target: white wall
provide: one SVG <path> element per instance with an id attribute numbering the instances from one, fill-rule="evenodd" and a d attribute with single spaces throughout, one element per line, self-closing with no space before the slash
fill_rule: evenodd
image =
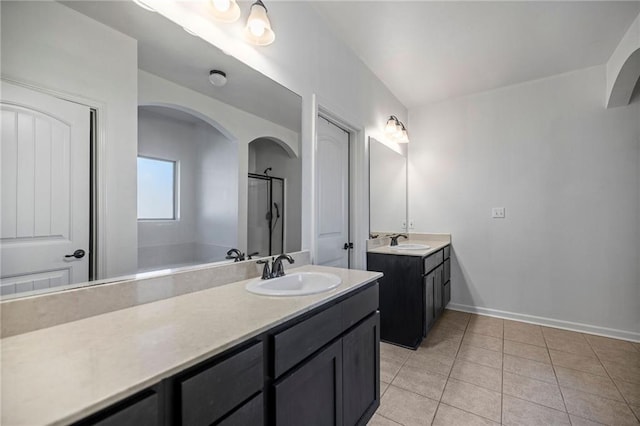
<path id="1" fill-rule="evenodd" d="M 136 193 L 137 111 L 137 45 L 136 41 L 56 2 L 4 2 L 0 3 L 2 17 L 1 26 L 2 77 L 57 93 L 60 97 L 98 108 L 99 138 L 104 143 L 101 158 L 102 171 L 107 177 L 104 190 L 99 196 L 107 215 L 102 218 L 100 239 L 103 258 L 107 260 L 102 264 L 101 279 L 135 272 L 137 264 Z"/>
<path id="2" fill-rule="evenodd" d="M 299 158 L 292 158 L 280 147 L 274 141 L 260 139 L 251 143 L 249 147 L 249 156 L 250 172 L 261 174 L 268 167 L 272 167 L 271 176 L 285 178 L 285 246 L 285 252 L 299 251 L 301 247 L 301 206 L 302 202 L 301 181 L 301 162 Z"/>
<path id="3" fill-rule="evenodd" d="M 416 232 L 451 232 L 453 237 L 452 302 L 459 307 L 473 307 L 493 314 L 517 313 L 517 318 L 640 340 L 640 104 L 605 110 L 606 66 L 599 66 L 410 110 L 412 136 L 409 151 L 409 215 L 415 222 Z M 491 207 L 506 207 L 506 219 L 491 219 Z"/>

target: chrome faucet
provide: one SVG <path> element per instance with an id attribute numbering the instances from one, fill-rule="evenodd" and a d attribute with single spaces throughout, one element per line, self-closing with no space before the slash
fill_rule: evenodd
<path id="1" fill-rule="evenodd" d="M 290 255 L 286 254 L 280 254 L 276 259 L 272 261 L 271 268 L 268 259 L 262 259 L 257 261 L 257 264 L 264 264 L 264 266 L 261 279 L 265 280 L 273 278 L 281 277 L 285 275 L 284 268 L 281 261 L 286 260 L 290 264 L 296 263 Z"/>
<path id="2" fill-rule="evenodd" d="M 235 248 L 231 248 L 226 254 L 226 259 L 230 259 L 229 260 L 233 259 L 235 264 L 236 261 L 237 262 L 244 261 L 245 259 L 245 254 L 239 250 Z"/>
<path id="3" fill-rule="evenodd" d="M 398 244 L 398 238 L 402 237 L 403 238 L 407 239 L 408 238 L 407 235 L 403 234 L 398 234 L 394 236 L 389 237 L 391 238 L 390 246 L 397 246 Z"/>

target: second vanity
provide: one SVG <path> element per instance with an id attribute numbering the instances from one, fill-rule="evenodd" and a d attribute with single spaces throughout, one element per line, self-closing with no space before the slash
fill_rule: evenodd
<path id="1" fill-rule="evenodd" d="M 330 273 L 339 276 L 343 283 L 329 292 L 301 297 L 266 297 L 246 292 L 247 280 L 237 282 L 8 337 L 2 339 L 3 390 L 2 395 L 2 424 L 21 425 L 51 424 L 150 425 L 220 425 L 365 424 L 379 405 L 379 352 L 378 273 L 306 265 L 289 271 Z"/>
<path id="2" fill-rule="evenodd" d="M 389 246 L 389 238 L 384 238 L 379 241 L 371 240 L 367 254 L 367 270 L 382 272 L 384 276 L 380 279 L 380 295 L 381 339 L 387 342 L 415 349 L 433 326 L 444 310 L 451 298 L 450 263 L 450 236 L 443 234 L 410 234 L 409 240 L 399 241 L 399 246 Z"/>

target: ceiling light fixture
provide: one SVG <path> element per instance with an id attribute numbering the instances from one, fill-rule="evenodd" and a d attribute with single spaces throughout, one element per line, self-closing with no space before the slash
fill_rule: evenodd
<path id="1" fill-rule="evenodd" d="M 251 5 L 250 14 L 245 29 L 245 36 L 251 43 L 262 46 L 271 44 L 275 39 L 275 34 L 272 29 L 269 19 L 267 15 L 267 10 L 262 0 L 257 0 Z"/>
<path id="2" fill-rule="evenodd" d="M 239 7 L 235 0 L 210 0 L 211 7 L 211 16 L 216 20 L 222 22 L 231 23 L 237 21 L 241 14 L 240 8 Z"/>
<path id="3" fill-rule="evenodd" d="M 392 115 L 389 118 L 384 128 L 385 134 L 397 143 L 409 143 L 408 133 L 404 125 L 397 117 Z"/>
<path id="4" fill-rule="evenodd" d="M 209 76 L 209 80 L 211 84 L 217 87 L 221 87 L 225 85 L 227 83 L 227 79 L 226 75 L 227 74 L 222 71 L 218 70 L 211 70 Z"/>

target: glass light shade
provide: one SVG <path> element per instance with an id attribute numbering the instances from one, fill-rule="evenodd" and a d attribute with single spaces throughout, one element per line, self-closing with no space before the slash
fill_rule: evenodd
<path id="1" fill-rule="evenodd" d="M 211 16 L 217 21 L 229 23 L 237 21 L 241 14 L 241 10 L 235 0 L 211 0 L 210 2 L 211 6 L 210 11 Z"/>
<path id="2" fill-rule="evenodd" d="M 385 133 L 389 135 L 393 135 L 395 133 L 396 129 L 396 120 L 392 117 L 390 117 L 387 122 L 384 129 Z"/>
<path id="3" fill-rule="evenodd" d="M 262 46 L 271 44 L 275 39 L 275 33 L 272 31 L 270 22 L 268 18 L 266 9 L 260 2 L 256 2 L 251 7 L 251 11 L 245 29 L 245 36 L 251 43 Z"/>
<path id="4" fill-rule="evenodd" d="M 401 133 L 401 135 L 397 140 L 398 143 L 409 143 L 408 133 L 407 133 L 406 129 L 403 129 Z"/>

